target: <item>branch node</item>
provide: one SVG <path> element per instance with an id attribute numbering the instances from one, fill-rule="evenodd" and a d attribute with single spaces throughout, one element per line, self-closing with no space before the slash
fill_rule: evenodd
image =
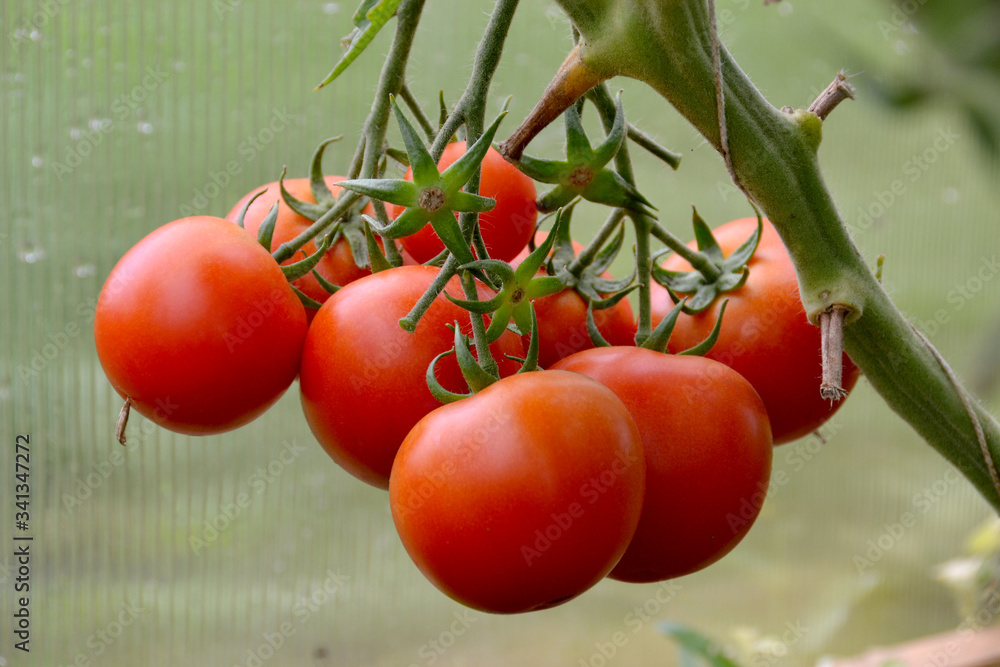
<path id="1" fill-rule="evenodd" d="M 825 120 L 828 115 L 842 102 L 847 99 L 856 99 L 856 90 L 849 82 L 842 69 L 834 79 L 809 107 L 808 111 L 815 113 L 821 120 Z"/>

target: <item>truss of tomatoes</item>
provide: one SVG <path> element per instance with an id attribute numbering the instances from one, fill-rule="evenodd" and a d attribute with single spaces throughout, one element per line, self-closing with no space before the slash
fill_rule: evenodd
<path id="1" fill-rule="evenodd" d="M 787 410 L 781 393 L 818 395 L 819 340 L 794 300 L 773 297 L 795 289 L 790 260 L 768 224 L 746 285 L 728 295 L 730 306 L 716 348 L 707 356 L 670 354 L 629 344 L 636 325 L 627 306 L 613 310 L 624 334 L 610 346 L 558 346 L 565 328 L 575 334 L 585 325 L 586 302 L 551 292 L 535 299 L 535 340 L 524 331 L 501 330 L 490 345 L 497 374 L 468 397 L 455 400 L 470 383 L 455 358 L 471 354 L 464 341 L 471 333 L 469 313 L 455 302 L 469 297 L 469 284 L 452 277 L 410 333 L 399 324 L 440 274 L 434 265 L 393 266 L 374 273 L 357 261 L 360 230 L 320 241 L 280 268 L 269 253 L 313 223 L 301 211 L 316 200 L 306 178 L 272 185 L 254 202 L 248 194 L 225 220 L 199 216 L 170 222 L 137 243 L 114 267 L 98 300 L 94 332 L 100 361 L 113 387 L 137 411 L 167 429 L 200 436 L 242 427 L 268 409 L 298 377 L 304 416 L 323 449 L 352 476 L 388 491 L 389 507 L 402 544 L 421 572 L 443 592 L 469 607 L 500 614 L 539 610 L 567 602 L 607 577 L 628 582 L 655 582 L 696 572 L 726 555 L 744 538 L 760 511 L 770 476 L 773 444 L 816 429 L 832 409 Z M 531 237 L 522 233 L 535 192 L 529 178 L 512 188 L 496 184 L 484 169 L 484 184 L 524 239 L 511 244 L 502 216 L 482 228 L 486 249 L 501 247 L 505 259 L 513 259 Z M 656 319 L 675 319 L 671 350 L 677 353 L 710 333 L 712 313 L 688 316 L 663 289 L 654 300 Z M 429 224 L 406 248 L 419 259 L 436 253 L 439 248 Z M 726 254 L 753 230 L 751 223 L 739 220 L 721 234 Z M 542 370 L 525 372 L 522 363 L 549 340 Z M 774 371 L 782 349 L 795 349 L 794 365 Z M 477 281 L 473 288 L 482 302 L 497 293 Z M 339 178 L 328 178 L 324 195 L 336 198 Z M 752 323 L 767 303 L 768 326 Z M 857 370 L 848 365 L 847 382 L 853 385 Z M 571 312 L 556 297 L 572 302 Z"/>

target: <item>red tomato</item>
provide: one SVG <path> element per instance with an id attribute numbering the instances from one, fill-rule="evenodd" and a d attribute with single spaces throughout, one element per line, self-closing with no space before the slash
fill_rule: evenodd
<path id="1" fill-rule="evenodd" d="M 96 350 L 108 378 L 120 396 L 130 398 L 134 409 L 165 428 L 182 433 L 200 435 L 228 431 L 249 422 L 261 414 L 283 394 L 297 374 L 307 325 L 304 309 L 270 255 L 232 223 L 220 218 L 201 216 L 177 220 L 155 230 L 130 249 L 112 270 L 99 296 L 95 317 Z"/>
<path id="2" fill-rule="evenodd" d="M 539 349 L 539 365 L 544 368 L 550 367 L 559 360 L 573 353 L 594 347 L 587 329 L 587 303 L 575 289 L 566 289 L 555 294 L 533 300 L 538 323 Z M 610 308 L 594 311 L 595 323 L 603 336 L 613 346 L 633 346 L 637 327 L 629 300 L 625 298 Z M 527 257 L 529 251 L 523 250 L 511 263 L 516 266 Z M 538 232 L 535 236 L 535 245 L 540 245 L 547 236 L 547 232 Z M 583 250 L 583 246 L 574 241 L 573 245 L 577 254 Z M 530 341 L 526 335 L 523 340 L 526 349 Z M 611 275 L 605 271 L 602 277 L 612 279 Z"/>
<path id="3" fill-rule="evenodd" d="M 247 212 L 244 222 L 245 231 L 256 239 L 261 224 L 275 203 L 279 201 L 279 209 L 271 244 L 272 253 L 283 243 L 291 241 L 312 225 L 313 221 L 294 212 L 282 199 L 279 182 L 275 181 L 254 190 L 240 199 L 226 217 L 235 222 L 246 203 L 252 196 L 265 187 L 266 191 L 253 202 Z M 369 269 L 358 267 L 355 263 L 348 243 L 342 236 L 326 253 L 315 268 L 322 277 L 333 284 L 342 286 L 371 273 Z M 311 272 L 292 283 L 309 298 L 321 303 L 329 297 L 329 293 L 322 287 Z M 306 202 L 315 203 L 308 178 L 284 180 L 286 190 L 296 198 Z M 334 184 L 345 179 L 340 176 L 326 176 L 325 180 L 332 193 L 337 196 L 341 189 Z M 301 248 L 309 256 L 317 251 L 316 240 L 311 240 Z M 287 265 L 301 260 L 305 257 L 300 253 L 282 263 Z M 374 215 L 370 205 L 364 210 L 367 214 Z"/>
<path id="4" fill-rule="evenodd" d="M 641 348 L 609 347 L 584 351 L 561 360 L 554 368 L 582 373 L 606 385 L 623 401 L 638 426 L 645 454 L 647 471 L 645 500 L 638 528 L 625 554 L 609 577 L 630 582 L 660 581 L 695 572 L 722 558 L 742 540 L 760 511 L 769 482 L 773 450 L 767 414 L 761 400 L 746 379 L 720 363 L 700 357 L 674 356 Z"/>
<path id="5" fill-rule="evenodd" d="M 578 374 L 542 370 L 514 376 L 495 383 L 474 396 L 433 410 L 412 429 L 401 447 L 390 479 L 390 504 L 395 524 L 406 550 L 422 572 L 443 592 L 465 605 L 488 612 L 513 613 L 543 609 L 563 603 L 591 587 L 613 568 L 631 539 L 641 512 L 645 474 L 644 457 L 635 425 L 621 401 L 601 385 Z"/>
<path id="6" fill-rule="evenodd" d="M 528 243 L 537 222 L 537 210 L 535 204 L 536 190 L 533 181 L 510 164 L 491 147 L 483 159 L 479 195 L 494 199 L 497 205 L 490 211 L 479 215 L 479 223 L 484 242 L 491 258 L 509 261 Z M 401 245 L 419 264 L 428 261 L 444 250 L 444 246 L 429 223 L 418 232 L 401 240 Z M 466 142 L 454 142 L 446 147 L 438 164 L 439 170 L 443 171 L 465 153 Z M 405 207 L 386 205 L 389 216 L 394 219 L 403 211 Z M 412 180 L 412 169 L 406 172 L 404 179 Z"/>
<path id="7" fill-rule="evenodd" d="M 310 327 L 302 357 L 300 384 L 303 410 L 312 431 L 329 455 L 351 474 L 372 485 L 388 489 L 389 474 L 395 454 L 407 433 L 422 417 L 440 405 L 426 386 L 425 373 L 433 357 L 453 347 L 454 335 L 447 325 L 459 322 L 466 333 L 470 331 L 468 312 L 439 295 L 411 335 L 398 325 L 439 273 L 437 267 L 405 266 L 376 273 L 352 283 L 337 292 L 320 308 Z M 491 346 L 503 376 L 517 372 L 519 364 L 504 357 L 504 353 L 523 358 L 524 352 L 518 336 L 508 331 Z M 467 391 L 453 354 L 437 364 L 437 378 L 449 391 Z M 445 290 L 453 296 L 464 298 L 458 279 L 453 277 Z M 484 288 L 481 298 L 491 297 Z"/>
<path id="8" fill-rule="evenodd" d="M 767 407 L 775 444 L 787 443 L 813 432 L 835 413 L 843 401 L 832 403 L 820 396 L 822 363 L 820 329 L 809 322 L 800 301 L 796 274 L 788 253 L 770 222 L 765 220 L 760 244 L 749 264 L 750 274 L 745 286 L 724 295 L 729 300 L 718 342 L 706 356 L 726 364 L 744 376 L 754 387 Z M 718 316 L 718 300 L 709 309 L 695 316 L 681 315 L 669 343 L 669 351 L 676 352 L 691 347 L 708 336 Z M 715 230 L 715 236 L 725 255 L 729 255 L 753 233 L 757 223 L 756 218 L 745 218 L 728 223 Z M 652 297 L 653 324 L 658 323 L 674 305 L 666 290 L 654 283 Z M 843 389 L 851 391 L 860 373 L 845 353 L 843 360 Z M 691 266 L 677 255 L 670 255 L 663 267 L 674 270 L 690 270 Z"/>

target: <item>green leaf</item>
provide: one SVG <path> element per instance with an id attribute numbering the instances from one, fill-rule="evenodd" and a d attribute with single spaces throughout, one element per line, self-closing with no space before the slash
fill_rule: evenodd
<path id="1" fill-rule="evenodd" d="M 353 19 L 356 27 L 344 41 L 349 40 L 346 53 L 340 59 L 333 69 L 314 90 L 317 90 L 327 85 L 339 76 L 360 55 L 381 29 L 394 14 L 401 0 L 363 0 Z"/>
<path id="2" fill-rule="evenodd" d="M 711 667 L 740 667 L 736 663 L 726 657 L 723 653 L 721 647 L 708 637 L 692 629 L 674 622 L 664 622 L 659 625 L 659 631 L 677 641 L 683 648 L 696 654 L 704 659 Z"/>

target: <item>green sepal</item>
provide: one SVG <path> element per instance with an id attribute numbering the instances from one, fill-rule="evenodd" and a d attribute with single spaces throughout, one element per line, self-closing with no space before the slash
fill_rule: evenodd
<path id="1" fill-rule="evenodd" d="M 693 347 L 678 353 L 681 355 L 702 356 L 710 351 L 717 341 L 721 330 L 722 321 L 725 310 L 728 303 L 728 299 L 721 303 L 718 317 L 712 331 L 706 339 Z"/>
<path id="2" fill-rule="evenodd" d="M 354 191 L 372 198 L 400 206 L 411 207 L 417 207 L 421 190 L 414 182 L 402 179 L 353 179 L 338 182 L 337 186 Z"/>
<path id="3" fill-rule="evenodd" d="M 496 202 L 494 199 L 461 191 L 455 191 L 448 199 L 448 203 L 444 208 L 450 208 L 454 211 L 480 213 L 487 212 L 495 208 Z"/>
<path id="4" fill-rule="evenodd" d="M 465 270 L 479 269 L 489 271 L 499 277 L 502 282 L 507 282 L 516 278 L 516 271 L 507 263 L 500 260 L 490 259 L 477 260 L 461 266 L 459 268 Z"/>
<path id="5" fill-rule="evenodd" d="M 275 202 L 267 215 L 262 222 L 258 230 L 257 241 L 270 253 L 271 251 L 271 245 L 279 208 L 279 203 Z"/>
<path id="6" fill-rule="evenodd" d="M 446 207 L 442 207 L 430 218 L 430 222 L 436 234 L 448 250 L 453 254 L 460 264 L 466 264 L 475 261 L 468 243 L 464 237 L 452 211 Z"/>
<path id="7" fill-rule="evenodd" d="M 386 147 L 385 152 L 387 157 L 391 158 L 404 167 L 410 168 L 411 166 L 408 155 L 404 151 L 390 147 Z"/>
<path id="8" fill-rule="evenodd" d="M 549 253 L 557 241 L 568 235 L 568 229 L 572 208 L 560 210 L 556 215 L 552 231 L 548 234 L 543 243 L 534 249 L 514 271 L 514 277 L 520 284 L 529 284 L 543 266 Z M 570 254 L 573 248 L 570 244 Z"/>
<path id="9" fill-rule="evenodd" d="M 531 299 L 540 298 L 558 293 L 565 289 L 567 286 L 563 279 L 557 276 L 539 276 L 530 281 L 525 289 L 526 298 Z"/>
<path id="10" fill-rule="evenodd" d="M 594 347 L 598 348 L 603 347 L 611 347 L 610 343 L 605 339 L 599 330 L 594 319 L 594 303 L 589 301 L 587 311 L 587 326 L 588 334 Z"/>
<path id="11" fill-rule="evenodd" d="M 372 232 L 369 220 L 369 216 L 363 216 L 364 220 L 363 224 L 368 260 L 368 266 L 373 274 L 391 268 L 393 268 L 378 245 Z"/>
<path id="12" fill-rule="evenodd" d="M 341 232 L 347 242 L 352 254 L 352 258 L 356 266 L 360 267 L 364 267 L 368 265 L 367 241 L 363 230 L 358 224 L 354 224 L 352 219 L 352 224 L 342 225 Z"/>
<path id="13" fill-rule="evenodd" d="M 616 258 L 624 242 L 625 234 L 624 222 L 622 223 L 618 231 L 609 243 L 599 250 L 590 266 L 595 274 L 599 275 L 608 269 Z"/>
<path id="14" fill-rule="evenodd" d="M 740 667 L 736 663 L 726 657 L 723 653 L 722 648 L 709 638 L 687 627 L 674 622 L 664 622 L 659 625 L 659 632 L 676 640 L 686 652 L 694 654 L 704 659 L 713 667 Z"/>
<path id="15" fill-rule="evenodd" d="M 562 185 L 558 185 L 541 196 L 536 202 L 536 208 L 543 213 L 549 213 L 564 207 L 568 205 L 579 193 L 569 188 Z"/>
<path id="16" fill-rule="evenodd" d="M 384 238 L 397 239 L 412 235 L 424 227 L 431 217 L 425 210 L 417 206 L 405 208 L 401 214 L 386 227 L 378 226 L 378 222 L 369 217 L 369 221 L 377 233 Z"/>
<path id="17" fill-rule="evenodd" d="M 487 154 L 500 123 L 506 115 L 507 111 L 503 111 L 498 116 L 471 147 L 467 147 L 466 152 L 440 174 L 442 188 L 448 193 L 457 191 L 469 181 Z"/>
<path id="18" fill-rule="evenodd" d="M 657 210 L 635 187 L 626 181 L 616 172 L 606 169 L 602 169 L 594 174 L 593 178 L 587 186 L 581 190 L 580 194 L 589 201 L 619 208 L 642 211 L 648 215 L 650 213 L 645 209 Z"/>
<path id="19" fill-rule="evenodd" d="M 325 278 L 317 271 L 313 268 L 312 273 L 313 276 L 324 290 L 330 294 L 336 293 L 342 287 L 329 281 Z"/>
<path id="20" fill-rule="evenodd" d="M 664 269 L 656 260 L 660 255 L 655 256 L 651 272 L 652 278 L 666 289 L 675 303 L 680 301 L 679 294 L 690 295 L 684 307 L 684 313 L 695 314 L 704 311 L 722 294 L 738 289 L 746 283 L 750 272 L 747 265 L 757 248 L 763 229 L 763 221 L 758 210 L 757 215 L 758 223 L 754 232 L 726 259 L 710 228 L 694 208 L 692 218 L 696 241 L 700 253 L 719 269 L 719 276 L 714 280 L 708 280 L 699 270 L 675 271 Z"/>
<path id="21" fill-rule="evenodd" d="M 317 204 L 303 201 L 290 194 L 285 188 L 283 183 L 286 176 L 287 169 L 283 168 L 279 181 L 279 186 L 282 198 L 292 211 L 313 221 L 318 220 L 329 208 Z"/>
<path id="22" fill-rule="evenodd" d="M 529 301 L 530 313 L 530 328 L 527 333 L 529 334 L 529 346 L 524 360 L 521 367 L 516 374 L 534 371 L 538 369 L 538 361 L 539 345 L 537 329 L 537 316 L 534 308 Z"/>
<path id="23" fill-rule="evenodd" d="M 637 272 L 633 268 L 633 272 L 628 276 L 618 279 L 606 279 L 599 276 L 591 277 L 583 283 L 587 286 L 589 292 L 593 292 L 597 294 L 595 295 L 616 293 L 626 289 L 634 280 Z"/>
<path id="24" fill-rule="evenodd" d="M 245 229 L 245 223 L 244 225 L 245 216 L 249 208 L 257 198 L 264 194 L 268 190 L 264 188 L 253 195 L 242 208 L 237 219 L 237 225 L 241 228 Z"/>
<path id="25" fill-rule="evenodd" d="M 523 153 L 517 164 L 518 169 L 530 178 L 537 181 L 547 183 L 557 183 L 565 178 L 566 168 L 567 163 L 536 158 Z"/>
<path id="26" fill-rule="evenodd" d="M 314 300 L 307 296 L 292 284 L 289 285 L 300 301 L 306 308 L 315 309 L 319 309 L 322 305 L 321 303 Z"/>
<path id="27" fill-rule="evenodd" d="M 683 309 L 685 299 L 682 299 L 660 322 L 641 345 L 641 347 L 659 352 L 666 352 L 668 343 L 679 316 Z"/>
<path id="28" fill-rule="evenodd" d="M 693 209 L 692 221 L 696 243 L 700 252 L 716 263 L 721 263 L 723 259 L 723 254 L 721 249 L 715 239 L 711 229 L 708 225 L 698 213 L 694 206 Z"/>
<path id="29" fill-rule="evenodd" d="M 444 357 L 454 353 L 453 349 L 441 353 L 434 358 L 430 363 L 426 372 L 425 377 L 428 388 L 430 392 L 439 403 L 446 404 L 456 402 L 473 394 L 471 393 L 463 394 L 452 392 L 444 388 L 436 378 L 435 369 L 437 362 Z"/>
<path id="30" fill-rule="evenodd" d="M 321 142 L 314 153 L 310 171 L 310 184 L 312 193 L 318 205 L 324 208 L 324 212 L 334 205 L 336 200 L 326 183 L 322 168 L 322 160 L 325 149 L 329 144 L 343 139 L 343 134 Z"/>
<path id="31" fill-rule="evenodd" d="M 407 155 L 412 169 L 413 181 L 420 188 L 428 187 L 438 182 L 441 175 L 433 158 L 423 142 L 418 132 L 408 120 L 396 101 L 394 96 L 389 97 L 400 129 Z"/>
<path id="32" fill-rule="evenodd" d="M 330 246 L 331 234 L 324 236 L 316 252 L 297 262 L 290 264 L 280 266 L 285 278 L 290 282 L 299 279 L 312 271 L 322 258 Z"/>
<path id="33" fill-rule="evenodd" d="M 455 327 L 455 348 L 457 361 L 463 376 L 473 393 L 478 392 L 497 381 L 498 379 L 482 368 L 469 348 L 468 339 L 464 336 L 456 322 Z"/>
<path id="34" fill-rule="evenodd" d="M 364 50 L 370 43 L 381 29 L 396 12 L 401 0 L 363 0 L 352 20 L 355 26 L 351 33 L 343 40 L 346 44 L 347 51 L 340 59 L 332 70 L 313 90 L 317 90 L 327 85 L 339 76 Z"/>
<path id="35" fill-rule="evenodd" d="M 581 101 L 570 106 L 564 113 L 564 119 L 566 135 L 566 152 L 568 163 L 572 165 L 584 164 L 594 168 L 595 154 L 587 137 L 583 126 L 580 111 Z"/>
<path id="36" fill-rule="evenodd" d="M 611 128 L 602 144 L 593 151 L 593 156 L 594 164 L 603 166 L 609 163 L 619 151 L 627 136 L 627 128 L 624 117 L 623 107 L 621 101 L 621 90 L 616 97 L 616 114 Z"/>

